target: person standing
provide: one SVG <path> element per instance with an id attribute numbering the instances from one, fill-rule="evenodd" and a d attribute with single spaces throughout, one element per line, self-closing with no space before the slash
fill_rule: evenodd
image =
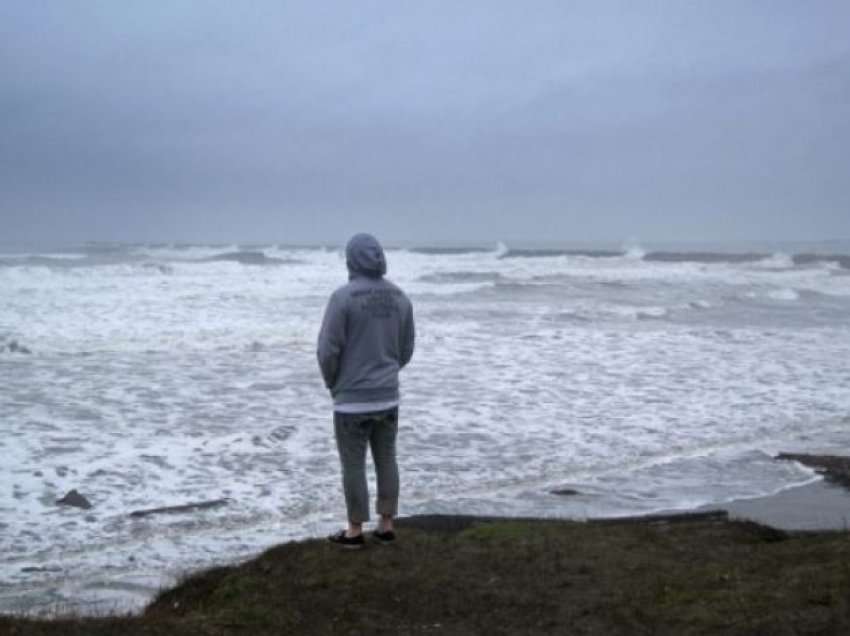
<path id="1" fill-rule="evenodd" d="M 377 480 L 376 512 L 379 516 L 378 526 L 372 535 L 380 542 L 392 542 L 395 538 L 393 522 L 398 510 L 399 478 L 396 456 L 399 396 L 398 373 L 410 361 L 414 348 L 415 332 L 411 302 L 402 290 L 384 277 L 387 269 L 383 248 L 374 236 L 360 233 L 352 237 L 346 245 L 346 262 L 349 275 L 348 283 L 335 290 L 328 301 L 318 338 L 317 357 L 323 379 L 334 400 L 334 430 L 342 471 L 342 481 L 349 526 L 328 539 L 347 548 L 359 548 L 365 545 L 362 526 L 369 518 L 369 497 L 365 466 L 367 445 L 371 449 Z"/>

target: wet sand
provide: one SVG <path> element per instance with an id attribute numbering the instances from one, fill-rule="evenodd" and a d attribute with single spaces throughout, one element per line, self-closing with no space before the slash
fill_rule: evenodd
<path id="1" fill-rule="evenodd" d="M 815 470 L 823 476 L 823 480 L 779 492 L 771 496 L 737 500 L 711 507 L 725 509 L 732 518 L 748 519 L 783 530 L 805 531 L 826 530 L 847 530 L 850 526 L 850 457 L 827 455 L 781 453 L 775 457 L 777 461 L 797 461 Z"/>
<path id="2" fill-rule="evenodd" d="M 822 480 L 767 496 L 747 499 L 734 500 L 723 504 L 703 507 L 697 510 L 720 509 L 727 511 L 730 518 L 750 520 L 782 530 L 795 531 L 846 530 L 850 527 L 850 491 Z"/>

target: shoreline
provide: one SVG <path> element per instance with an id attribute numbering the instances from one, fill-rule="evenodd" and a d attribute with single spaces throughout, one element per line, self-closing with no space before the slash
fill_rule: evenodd
<path id="1" fill-rule="evenodd" d="M 777 531 L 781 534 L 824 534 L 836 531 L 847 531 L 850 526 L 850 457 L 781 454 L 775 457 L 775 461 L 794 460 L 815 469 L 820 476 L 814 481 L 784 489 L 769 495 L 737 499 L 689 508 L 663 510 L 652 513 L 627 516 L 575 518 L 519 517 L 498 517 L 455 514 L 421 514 L 402 517 L 397 520 L 399 528 L 428 532 L 461 532 L 474 525 L 493 523 L 532 523 L 561 522 L 619 526 L 631 523 L 705 521 L 751 522 Z M 70 612 L 87 615 L 85 604 L 68 603 L 57 613 Z M 252 556 L 234 561 L 223 560 L 219 566 L 236 567 L 241 563 L 252 561 Z M 134 614 L 143 612 L 151 598 L 130 611 Z M 29 614 L 22 604 L 20 611 L 11 610 L 7 615 Z M 141 587 L 123 591 L 134 595 L 140 593 Z M 92 607 L 104 607 L 99 603 L 93 603 Z M 301 539 L 307 541 L 318 539 L 313 537 Z"/>
<path id="2" fill-rule="evenodd" d="M 770 495 L 732 500 L 727 502 L 698 507 L 693 511 L 722 510 L 726 511 L 731 519 L 748 520 L 780 530 L 814 532 L 847 531 L 850 527 L 850 491 L 825 479 L 816 481 L 782 490 Z"/>
<path id="3" fill-rule="evenodd" d="M 82 616 L 74 613 L 38 618 L 0 615 L 0 634 L 62 636 L 166 636 L 303 633 L 318 634 L 392 634 L 435 633 L 552 634 L 575 633 L 629 635 L 637 633 L 684 634 L 850 633 L 850 535 L 846 532 L 787 532 L 751 521 L 732 519 L 726 510 L 712 510 L 579 521 L 440 515 L 422 515 L 399 519 L 400 541 L 389 546 L 370 544 L 365 550 L 345 551 L 320 538 L 279 544 L 244 562 L 194 572 L 169 589 L 162 589 L 139 615 Z M 809 485 L 792 490 L 794 497 L 806 497 Z"/>
<path id="4" fill-rule="evenodd" d="M 790 487 L 768 495 L 740 498 L 688 508 L 667 509 L 633 515 L 586 517 L 588 518 L 527 517 L 451 514 L 418 514 L 397 518 L 397 527 L 440 532 L 458 532 L 480 523 L 526 522 L 568 522 L 609 525 L 660 521 L 673 523 L 688 520 L 725 520 L 751 522 L 783 532 L 825 533 L 850 531 L 850 489 L 832 483 L 823 478 L 804 484 Z"/>

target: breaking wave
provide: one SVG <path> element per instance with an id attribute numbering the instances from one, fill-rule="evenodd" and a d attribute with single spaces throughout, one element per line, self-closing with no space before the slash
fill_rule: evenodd
<path id="1" fill-rule="evenodd" d="M 492 248 L 468 246 L 464 247 L 462 246 L 454 247 L 423 246 L 410 248 L 408 251 L 412 253 L 431 255 L 453 255 L 474 254 L 495 252 Z"/>
<path id="2" fill-rule="evenodd" d="M 101 243 L 93 242 L 64 248 L 60 251 L 0 254 L 0 268 L 30 266 L 57 269 L 110 265 L 176 261 L 202 263 L 207 262 L 234 262 L 246 265 L 277 265 L 303 263 L 286 253 L 297 252 L 299 257 L 306 253 L 322 254 L 328 251 L 327 246 L 259 243 L 254 244 L 144 243 Z M 590 259 L 612 259 L 621 258 L 652 263 L 694 263 L 706 265 L 754 265 L 768 269 L 788 269 L 796 267 L 823 266 L 845 271 L 850 270 L 850 254 L 805 252 L 790 254 L 780 252 L 752 251 L 646 250 L 638 246 L 625 246 L 621 248 L 510 247 L 500 242 L 491 247 L 478 245 L 444 246 L 422 245 L 400 250 L 409 253 L 435 257 L 487 255 L 497 259 L 539 259 L 565 257 L 578 257 Z M 284 254 L 271 256 L 268 250 L 281 250 Z"/>
<path id="3" fill-rule="evenodd" d="M 797 290 L 789 288 L 780 288 L 782 289 L 771 290 L 767 295 L 770 299 L 782 301 L 795 301 L 800 299 L 800 295 Z"/>
<path id="4" fill-rule="evenodd" d="M 730 253 L 708 252 L 674 252 L 654 251 L 644 255 L 643 260 L 650 262 L 689 263 L 716 264 L 715 263 L 731 264 L 750 263 L 761 261 L 771 257 L 771 254 L 759 253 Z"/>
<path id="5" fill-rule="evenodd" d="M 507 249 L 504 253 L 500 255 L 500 258 L 539 258 L 567 256 L 580 256 L 594 258 L 610 258 L 626 256 L 626 251 L 584 249 L 562 249 L 537 248 L 533 249 Z"/>
<path id="6" fill-rule="evenodd" d="M 838 254 L 823 254 L 804 253 L 793 255 L 792 260 L 795 265 L 826 264 L 835 263 L 843 269 L 850 270 L 850 255 Z"/>
<path id="7" fill-rule="evenodd" d="M 297 259 L 270 257 L 263 252 L 259 251 L 237 251 L 235 252 L 228 252 L 201 259 L 197 262 L 234 262 L 246 265 L 275 265 L 298 264 L 303 262 Z"/>
<path id="8" fill-rule="evenodd" d="M 420 282 L 453 284 L 460 283 L 475 283 L 498 282 L 505 278 L 497 272 L 454 271 L 449 271 L 423 275 L 416 279 Z"/>

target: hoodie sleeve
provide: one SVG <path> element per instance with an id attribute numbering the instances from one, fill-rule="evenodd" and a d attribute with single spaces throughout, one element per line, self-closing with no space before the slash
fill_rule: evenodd
<path id="1" fill-rule="evenodd" d="M 402 368 L 408 364 L 413 354 L 415 342 L 415 329 L 412 306 L 408 303 L 406 314 L 402 324 L 401 339 L 401 348 L 400 367 Z"/>
<path id="2" fill-rule="evenodd" d="M 331 297 L 326 308 L 318 338 L 317 353 L 318 362 L 326 387 L 332 390 L 338 375 L 341 352 L 346 343 L 346 319 L 344 302 L 340 300 L 339 295 L 335 293 Z"/>

